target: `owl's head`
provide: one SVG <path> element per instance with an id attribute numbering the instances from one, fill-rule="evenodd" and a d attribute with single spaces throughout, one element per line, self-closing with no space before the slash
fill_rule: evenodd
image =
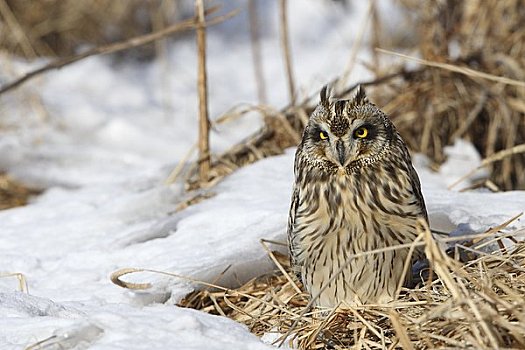
<path id="1" fill-rule="evenodd" d="M 345 167 L 356 161 L 370 159 L 381 154 L 385 148 L 392 142 L 395 134 L 395 128 L 386 115 L 373 104 L 369 102 L 364 90 L 360 85 L 350 100 L 338 100 L 332 101 L 327 94 L 326 85 L 320 92 L 320 102 L 312 114 L 303 135 L 302 148 L 308 155 L 316 160 L 324 162 L 329 161 L 333 166 Z"/>

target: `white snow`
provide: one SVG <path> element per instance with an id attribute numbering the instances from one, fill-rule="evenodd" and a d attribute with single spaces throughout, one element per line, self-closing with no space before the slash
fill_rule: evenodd
<path id="1" fill-rule="evenodd" d="M 173 304 L 198 285 L 182 280 L 143 273 L 123 278 L 127 280 L 153 283 L 153 289 L 134 293 L 111 284 L 109 274 L 122 267 L 139 267 L 168 271 L 210 282 L 231 265 L 219 283 L 228 287 L 274 268 L 258 242 L 262 238 L 284 241 L 293 175 L 293 148 L 283 155 L 266 159 L 241 169 L 210 190 L 216 195 L 177 213 L 175 208 L 187 197 L 180 182 L 167 187 L 163 181 L 196 140 L 196 116 L 197 112 L 195 50 L 192 38 L 171 45 L 168 73 L 161 62 L 115 64 L 107 57 L 90 58 L 33 81 L 16 92 L 0 96 L 0 168 L 29 183 L 47 190 L 25 207 L 0 211 L 0 273 L 22 272 L 28 281 L 29 295 L 18 291 L 18 281 L 13 277 L 0 278 L 0 349 L 20 349 L 43 340 L 40 349 L 82 348 L 99 349 L 271 349 L 242 326 L 228 319 L 178 307 Z M 367 8 L 359 2 L 346 10 L 329 1 L 291 1 L 289 11 L 295 73 L 302 96 L 308 95 L 339 74 L 345 67 L 356 31 Z M 492 193 L 477 191 L 461 193 L 446 187 L 481 161 L 472 146 L 460 140 L 448 150 L 449 159 L 437 174 L 427 169 L 424 157 L 418 155 L 414 161 L 421 178 L 432 226 L 442 231 L 481 232 L 525 210 L 525 192 Z M 239 103 L 256 103 L 245 12 L 235 20 L 210 29 L 209 52 L 210 111 L 213 118 Z M 270 105 L 283 106 L 288 100 L 276 25 L 276 0 L 264 7 L 264 67 Z M 256 114 L 219 127 L 212 135 L 212 150 L 218 154 L 262 125 Z M 366 79 L 370 74 L 359 64 L 350 81 Z M 13 66 L 21 71 L 36 65 L 17 62 Z M 229 7 L 246 7 L 245 1 L 228 2 Z M 170 106 L 163 105 L 164 96 L 170 96 Z M 358 56 L 364 60 L 369 54 L 363 49 Z M 523 220 L 517 220 L 512 227 L 523 227 Z M 0 79 L 6 81 L 7 72 L 1 72 Z"/>

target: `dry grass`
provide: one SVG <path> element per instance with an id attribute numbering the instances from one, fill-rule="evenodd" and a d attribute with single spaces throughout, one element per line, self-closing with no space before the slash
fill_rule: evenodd
<path id="1" fill-rule="evenodd" d="M 466 263 L 461 263 L 442 250 L 427 230 L 424 234 L 427 254 L 434 279 L 429 278 L 414 289 L 403 289 L 399 300 L 391 304 L 348 307 L 335 310 L 309 310 L 308 297 L 297 289 L 297 284 L 282 270 L 289 271 L 287 257 L 274 253 L 279 268 L 276 272 L 253 279 L 236 290 L 200 290 L 187 296 L 179 305 L 231 318 L 248 326 L 253 333 L 259 336 L 269 333 L 275 333 L 275 344 L 286 343 L 300 349 L 362 349 L 379 349 L 474 348 L 478 349 L 525 348 L 525 241 L 518 242 L 513 237 L 524 232 L 514 232 L 505 236 L 517 242 L 511 250 L 499 249 L 489 254 L 478 250 L 489 243 L 501 242 L 501 238 L 495 238 L 496 229 L 485 234 L 483 239 L 470 240 L 471 246 L 457 245 L 457 249 L 467 249 L 473 259 Z"/>
<path id="2" fill-rule="evenodd" d="M 525 26 L 525 12 L 520 0 L 487 0 L 428 2 L 422 3 L 412 0 L 399 0 L 410 12 L 413 23 L 405 27 L 412 31 L 405 42 L 390 37 L 381 27 L 380 13 L 372 2 L 368 12 L 372 26 L 372 47 L 389 42 L 413 56 L 417 56 L 425 60 L 423 66 L 409 73 L 404 69 L 405 61 L 397 65 L 381 66 L 383 54 L 377 53 L 367 65 L 379 77 L 399 72 L 397 78 L 379 82 L 370 92 L 373 100 L 389 114 L 413 150 L 427 154 L 438 164 L 445 160 L 443 149 L 457 138 L 465 138 L 473 143 L 485 159 L 496 153 L 525 143 Z M 0 18 L 4 25 L 0 27 L 0 49 L 30 58 L 44 55 L 70 56 L 83 44 L 98 46 L 164 28 L 182 16 L 178 2 L 159 0 L 150 2 L 115 0 L 58 1 L 0 0 Z M 253 107 L 261 112 L 266 122 L 265 128 L 225 154 L 215 157 L 208 184 L 199 180 L 193 171 L 186 175 L 190 188 L 213 184 L 239 167 L 264 157 L 281 153 L 283 149 L 297 144 L 308 115 L 316 103 L 316 99 L 300 100 L 297 96 L 291 106 L 278 110 L 262 106 Z M 521 152 L 488 164 L 494 189 L 525 189 L 525 154 Z M 337 85 L 336 95 L 343 98 L 346 78 L 351 71 L 346 70 Z M 288 52 L 285 57 L 289 73 L 293 68 Z M 288 74 L 288 82 L 294 94 L 293 79 Z M 145 49 L 152 56 L 155 48 L 151 45 Z M 353 67 L 355 59 L 351 54 L 349 67 Z M 286 42 L 283 36 L 283 47 L 287 47 Z"/>
<path id="3" fill-rule="evenodd" d="M 187 280 L 205 287 L 189 294 L 178 305 L 230 318 L 247 326 L 254 334 L 272 339 L 275 345 L 285 344 L 300 349 L 425 349 L 437 348 L 518 349 L 525 348 L 525 251 L 524 230 L 509 230 L 508 226 L 522 214 L 482 234 L 461 237 L 434 239 L 426 226 L 421 231 L 422 242 L 412 244 L 424 245 L 430 268 L 419 271 L 420 283 L 413 288 L 403 288 L 397 301 L 388 304 L 376 305 L 345 306 L 334 309 L 321 309 L 311 308 L 312 300 L 301 290 L 301 286 L 289 273 L 288 257 L 270 250 L 266 244 L 281 244 L 277 242 L 261 242 L 276 265 L 276 271 L 253 279 L 236 289 L 232 289 L 167 272 L 145 269 L 126 268 L 113 273 L 111 279 L 117 285 L 134 290 L 152 288 L 151 283 L 132 283 L 123 281 L 121 277 L 128 274 L 150 272 Z M 453 243 L 453 249 L 442 250 L 448 243 Z M 382 253 L 378 250 L 363 253 L 364 255 Z M 400 247 L 389 247 L 384 249 L 395 249 Z"/>
<path id="4" fill-rule="evenodd" d="M 10 273 L 0 272 L 0 278 L 16 278 L 18 283 L 18 290 L 23 293 L 29 293 L 29 290 L 26 276 L 24 274 L 20 273 Z"/>
<path id="5" fill-rule="evenodd" d="M 411 75 L 384 85 L 375 91 L 374 100 L 388 112 L 413 150 L 427 154 L 438 163 L 445 159 L 443 147 L 450 144 L 457 138 L 463 138 L 472 142 L 484 157 L 489 157 L 499 151 L 525 143 L 525 41 L 525 12 L 521 1 L 476 0 L 470 1 L 426 2 L 423 7 L 419 1 L 403 0 L 404 5 L 415 15 L 414 32 L 419 34 L 418 44 L 414 49 L 422 59 L 432 62 L 432 66 L 426 64 L 425 68 Z M 493 181 L 503 189 L 525 188 L 525 154 L 521 153 L 504 159 L 488 166 L 491 171 Z"/>
<path id="6" fill-rule="evenodd" d="M 38 194 L 38 191 L 29 188 L 8 176 L 0 173 L 0 210 L 11 208 L 13 207 L 22 206 L 26 204 L 31 196 Z"/>
<path id="7" fill-rule="evenodd" d="M 63 57 L 74 55 L 82 45 L 98 46 L 140 35 L 150 32 L 153 28 L 168 24 L 169 20 L 178 20 L 178 1 L 158 0 L 146 1 L 132 0 L 85 0 L 81 1 L 71 0 L 0 0 L 0 19 L 5 25 L 0 26 L 0 49 L 4 50 L 29 59 L 42 56 Z M 151 57 L 154 53 L 153 44 L 135 52 L 141 57 Z"/>
<path id="8" fill-rule="evenodd" d="M 411 41 L 410 52 L 421 57 L 419 68 L 407 71 L 405 59 L 399 64 L 389 64 L 384 68 L 377 64 L 370 67 L 378 77 L 369 92 L 373 101 L 389 114 L 412 150 L 426 154 L 438 164 L 445 160 L 444 147 L 451 144 L 458 138 L 463 138 L 472 142 L 483 157 L 489 159 L 500 151 L 520 149 L 525 142 L 525 50 L 525 9 L 519 0 L 500 1 L 492 0 L 425 2 L 402 0 L 415 20 L 411 27 L 416 40 Z M 296 145 L 301 134 L 308 116 L 318 100 L 309 98 L 277 111 L 259 105 L 243 111 L 236 110 L 231 114 L 236 115 L 251 110 L 258 110 L 264 117 L 266 124 L 263 130 L 214 160 L 211 178 L 217 180 L 241 166 L 267 156 L 281 153 L 284 148 Z M 489 170 L 494 189 L 525 189 L 525 152 L 519 151 L 485 165 Z M 338 82 L 331 82 L 337 86 L 336 97 L 346 97 L 349 89 Z M 188 178 L 189 188 L 201 186 L 190 171 Z M 373 62 L 380 62 L 385 54 L 377 52 Z M 373 32 L 373 38 L 386 34 Z M 407 43 L 401 43 L 402 50 L 407 50 Z M 346 71 L 340 80 L 345 81 Z M 378 13 L 374 7 L 371 13 Z M 222 119 L 232 117 L 226 114 Z M 375 43 L 386 41 L 377 39 Z M 390 79 L 379 79 L 385 76 Z"/>

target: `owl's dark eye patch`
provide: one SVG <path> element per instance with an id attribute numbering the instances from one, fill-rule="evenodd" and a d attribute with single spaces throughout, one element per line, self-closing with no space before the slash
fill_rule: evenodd
<path id="1" fill-rule="evenodd" d="M 353 138 L 358 139 L 370 139 L 374 138 L 377 134 L 377 129 L 372 125 L 367 123 L 362 125 L 361 125 L 355 129 L 354 130 L 352 134 Z"/>
<path id="2" fill-rule="evenodd" d="M 315 127 L 310 130 L 310 137 L 315 141 L 326 141 L 328 138 L 328 133 L 321 128 L 319 127 Z"/>

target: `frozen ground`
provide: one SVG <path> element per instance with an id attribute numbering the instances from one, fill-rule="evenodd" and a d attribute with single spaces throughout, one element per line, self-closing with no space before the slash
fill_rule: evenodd
<path id="1" fill-rule="evenodd" d="M 232 266 L 219 284 L 233 285 L 237 279 L 244 280 L 273 268 L 259 244 L 260 237 L 284 241 L 292 177 L 293 149 L 281 156 L 266 159 L 240 170 L 213 189 L 214 197 L 179 212 L 174 209 L 184 198 L 180 183 L 168 187 L 163 183 L 170 171 L 195 141 L 196 98 L 195 93 L 195 49 L 191 41 L 176 44 L 170 51 L 169 84 L 158 78 L 165 73 L 160 62 L 112 65 L 108 58 L 92 58 L 48 75 L 13 94 L 1 96 L 0 168 L 30 183 L 48 189 L 28 206 L 0 211 L 0 273 L 21 272 L 28 280 L 29 294 L 19 292 L 15 277 L 0 278 L 0 349 L 20 349 L 45 339 L 43 349 L 260 349 L 271 348 L 249 333 L 246 328 L 227 319 L 177 307 L 173 304 L 194 287 L 184 281 L 149 275 L 138 275 L 124 279 L 153 282 L 154 289 L 139 293 L 131 293 L 109 282 L 110 273 L 122 267 L 140 267 L 170 271 L 204 280 L 212 280 L 227 267 Z M 470 145 L 459 141 L 449 152 L 449 160 L 437 174 L 428 171 L 424 157 L 415 157 L 433 227 L 443 231 L 480 232 L 525 210 L 525 193 L 456 192 L 447 190 L 447 185 L 479 163 L 479 157 Z M 347 13 L 330 2 L 292 1 L 290 10 L 294 63 L 300 88 L 314 90 L 341 72 L 348 58 L 356 23 L 360 23 L 364 8 Z M 211 115 L 216 116 L 235 104 L 256 102 L 249 45 L 242 35 L 243 15 L 236 22 L 214 29 L 209 35 Z M 265 65 L 270 103 L 275 106 L 284 105 L 287 100 L 276 34 L 269 29 L 264 33 Z M 213 134 L 213 149 L 219 152 L 259 126 L 257 115 L 222 128 Z M 269 28 L 274 28 L 275 2 L 264 11 Z M 368 77 L 365 69 L 357 68 L 351 80 L 356 81 Z M 172 99 L 169 107 L 162 103 L 167 89 Z M 26 65 L 16 64 L 13 69 L 27 69 Z M 513 227 L 523 227 L 523 221 L 515 221 Z M 8 73 L 1 71 L 0 78 L 4 80 Z"/>

